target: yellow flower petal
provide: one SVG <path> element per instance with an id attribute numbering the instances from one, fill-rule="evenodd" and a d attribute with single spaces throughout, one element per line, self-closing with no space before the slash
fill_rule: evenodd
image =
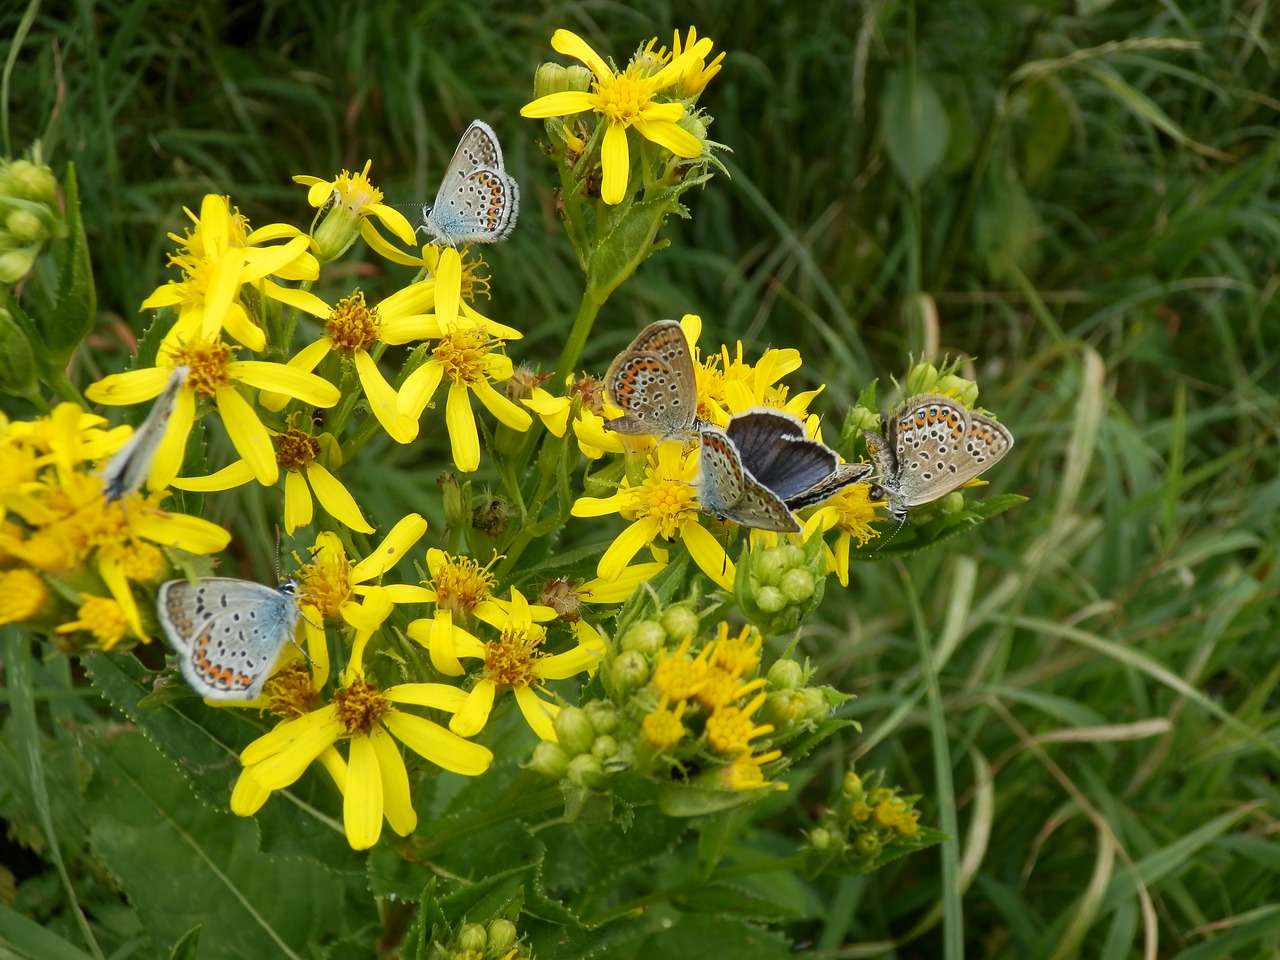
<path id="1" fill-rule="evenodd" d="M 370 732 L 369 738 L 375 752 L 382 781 L 383 811 L 388 823 L 398 835 L 405 836 L 413 832 L 417 824 L 417 815 L 412 806 L 407 770 L 398 748 L 391 736 L 382 726 L 374 725 Z"/>
<path id="2" fill-rule="evenodd" d="M 600 559 L 597 570 L 599 577 L 605 580 L 612 580 L 620 575 L 636 553 L 654 538 L 658 533 L 658 525 L 656 521 L 645 519 L 630 524 L 614 541 Z"/>
<path id="3" fill-rule="evenodd" d="M 177 489 L 199 492 L 221 491 L 240 486 L 254 479 L 253 470 L 245 460 L 238 460 L 211 475 L 200 477 L 174 478 L 167 485 Z"/>
<path id="4" fill-rule="evenodd" d="M 736 573 L 735 565 L 728 557 L 723 545 L 710 531 L 696 523 L 688 523 L 682 529 L 682 539 L 692 558 L 707 576 L 720 587 L 728 592 L 733 590 Z"/>
<path id="5" fill-rule="evenodd" d="M 622 124 L 610 123 L 605 132 L 601 149 L 601 159 L 603 170 L 601 197 L 606 204 L 613 205 L 619 203 L 624 199 L 629 176 L 629 154 L 626 131 Z"/>
<path id="6" fill-rule="evenodd" d="M 217 389 L 215 397 L 223 424 L 235 449 L 248 463 L 258 481 L 264 485 L 273 485 L 278 478 L 279 468 L 271 438 L 251 407 L 233 386 Z"/>
<path id="7" fill-rule="evenodd" d="M 345 526 L 360 533 L 373 534 L 374 529 L 363 516 L 356 501 L 336 477 L 319 463 L 312 463 L 306 470 L 306 476 L 311 485 L 316 497 L 327 512 Z"/>
<path id="8" fill-rule="evenodd" d="M 442 329 L 448 331 L 453 330 L 456 325 L 461 286 L 462 269 L 460 255 L 455 248 L 446 246 L 441 251 L 435 271 L 436 284 L 434 301 L 436 315 Z"/>
<path id="9" fill-rule="evenodd" d="M 455 686 L 441 683 L 405 683 L 383 690 L 383 697 L 391 702 L 412 704 L 455 713 L 465 705 L 468 693 Z"/>
<path id="10" fill-rule="evenodd" d="M 252 816 L 262 807 L 271 795 L 271 791 L 261 787 L 251 767 L 243 770 L 234 787 L 230 803 L 230 808 L 233 813 L 239 816 Z"/>
<path id="11" fill-rule="evenodd" d="M 286 535 L 292 535 L 297 528 L 308 526 L 313 520 L 313 505 L 310 491 L 302 474 L 292 470 L 286 470 L 285 477 L 284 525 Z"/>
<path id="12" fill-rule="evenodd" d="M 507 397 L 495 390 L 488 381 L 479 381 L 472 385 L 472 390 L 484 406 L 501 422 L 512 429 L 522 432 L 528 430 L 532 423 L 531 415 Z"/>
<path id="13" fill-rule="evenodd" d="M 462 775 L 475 776 L 485 772 L 492 762 L 493 753 L 483 746 L 466 741 L 440 726 L 420 717 L 394 710 L 384 715 L 381 721 L 393 735 L 411 749 L 439 767 Z"/>
<path id="14" fill-rule="evenodd" d="M 173 370 L 168 367 L 152 367 L 110 375 L 90 385 L 85 391 L 86 398 L 93 402 L 109 405 L 128 405 L 142 403 L 155 398 L 163 391 L 171 376 Z"/>
<path id="15" fill-rule="evenodd" d="M 376 843 L 381 833 L 383 810 L 382 776 L 379 770 L 378 756 L 368 736 L 356 736 L 350 742 L 347 783 L 344 793 L 344 826 L 348 841 L 353 849 L 368 849 Z"/>
<path id="16" fill-rule="evenodd" d="M 420 514 L 410 513 L 399 520 L 386 535 L 377 549 L 353 568 L 350 575 L 353 583 L 361 583 L 380 577 L 397 564 L 401 556 L 418 542 L 428 529 L 428 523 Z"/>
<path id="17" fill-rule="evenodd" d="M 574 57 L 583 63 L 601 80 L 614 77 L 613 72 L 601 56 L 580 37 L 571 31 L 562 28 L 556 30 L 551 39 L 551 48 L 564 55 Z"/>
<path id="18" fill-rule="evenodd" d="M 416 423 L 431 400 L 443 377 L 444 369 L 441 363 L 433 359 L 430 359 L 409 374 L 401 386 L 397 403 L 397 411 Z"/>
<path id="19" fill-rule="evenodd" d="M 668 119 L 653 119 L 643 118 L 636 121 L 633 126 L 644 137 L 682 158 L 694 158 L 702 153 L 703 145 L 695 136 Z"/>
<path id="20" fill-rule="evenodd" d="M 394 208 L 382 203 L 374 203 L 366 206 L 366 213 L 375 217 L 404 243 L 412 245 L 416 242 L 417 236 L 413 226 L 404 215 Z"/>
<path id="21" fill-rule="evenodd" d="M 226 333 L 248 349 L 258 353 L 266 347 L 266 333 L 252 321 L 242 305 L 237 301 L 233 301 L 227 308 L 223 315 L 222 326 Z"/>
<path id="22" fill-rule="evenodd" d="M 354 353 L 355 366 L 372 412 L 391 438 L 402 444 L 412 442 L 418 434 L 418 423 L 398 412 L 398 398 L 396 392 L 383 377 L 374 360 L 365 350 L 359 350 Z"/>
<path id="23" fill-rule="evenodd" d="M 342 397 L 337 387 L 320 377 L 284 364 L 262 361 L 232 361 L 225 366 L 226 374 L 231 378 L 261 389 L 286 394 L 312 406 L 331 407 Z"/>
<path id="24" fill-rule="evenodd" d="M 272 299 L 323 320 L 327 319 L 333 312 L 333 307 L 312 293 L 298 288 L 282 286 L 268 279 L 262 281 L 263 292 Z M 308 370 L 313 369 L 313 365 L 300 368 Z"/>
<path id="25" fill-rule="evenodd" d="M 490 715 L 496 695 L 496 684 L 492 679 L 482 678 L 470 692 L 462 709 L 455 713 L 449 724 L 449 730 L 462 737 L 474 736 L 482 730 Z"/>
<path id="26" fill-rule="evenodd" d="M 538 673 L 544 680 L 560 680 L 569 678 L 583 672 L 595 670 L 604 652 L 581 644 L 579 646 L 564 652 L 540 658 L 538 662 Z"/>
<path id="27" fill-rule="evenodd" d="M 203 555 L 219 552 L 230 543 L 230 534 L 227 530 L 205 519 L 178 513 L 141 511 L 130 516 L 130 529 L 133 534 L 161 545 L 175 547 L 191 553 Z"/>
<path id="28" fill-rule="evenodd" d="M 391 244 L 382 236 L 369 218 L 365 218 L 360 221 L 360 234 L 367 244 L 377 253 L 384 258 L 401 265 L 421 268 L 423 264 L 421 257 L 405 253 Z M 406 243 L 413 243 L 413 240 L 407 240 Z"/>
<path id="29" fill-rule="evenodd" d="M 557 741 L 553 723 L 555 717 L 559 711 L 559 706 L 541 700 L 530 687 L 516 687 L 514 693 L 517 703 L 526 721 L 537 736 L 543 740 Z"/>
<path id="30" fill-rule="evenodd" d="M 343 728 L 329 708 L 286 722 L 280 727 L 291 727 L 289 741 L 281 748 L 265 756 L 255 764 L 255 772 L 263 788 L 272 790 L 284 788 L 296 781 L 322 750 L 331 745 L 343 734 Z M 258 743 L 272 735 L 268 734 L 248 746 L 241 756 L 242 763 Z"/>
<path id="31" fill-rule="evenodd" d="M 582 518 L 603 516 L 619 512 L 625 506 L 629 503 L 629 496 L 624 492 L 619 492 L 607 498 L 579 497 L 571 507 L 571 515 Z"/>
<path id="32" fill-rule="evenodd" d="M 658 574 L 666 565 L 662 563 L 648 562 L 633 565 L 626 568 L 615 579 L 608 581 L 596 579 L 582 585 L 577 590 L 587 602 L 605 604 L 620 603 L 630 598 L 641 585 Z"/>
<path id="33" fill-rule="evenodd" d="M 332 343 L 326 338 L 322 338 L 302 348 L 286 365 L 303 373 L 311 373 L 319 362 L 332 350 Z M 272 412 L 277 412 L 285 407 L 292 397 L 288 394 L 265 390 L 259 393 L 259 401 L 264 408 Z"/>
<path id="34" fill-rule="evenodd" d="M 394 604 L 425 603 L 436 601 L 436 594 L 427 588 L 414 584 L 390 584 L 385 587 Z"/>
<path id="35" fill-rule="evenodd" d="M 185 389 L 179 391 L 163 438 L 157 447 L 148 477 L 148 484 L 151 489 L 161 489 L 168 486 L 181 468 L 185 455 L 187 442 L 195 420 L 196 400 L 193 391 Z"/>
<path id="36" fill-rule="evenodd" d="M 543 96 L 520 108 L 520 115 L 527 118 L 545 118 L 567 116 L 582 112 L 594 110 L 599 103 L 598 95 L 575 91 L 566 91 Z"/>
<path id="37" fill-rule="evenodd" d="M 466 387 L 457 382 L 450 385 L 446 409 L 446 423 L 451 442 L 452 457 L 458 470 L 465 473 L 473 472 L 478 468 L 480 460 L 480 447 L 478 434 Z"/>

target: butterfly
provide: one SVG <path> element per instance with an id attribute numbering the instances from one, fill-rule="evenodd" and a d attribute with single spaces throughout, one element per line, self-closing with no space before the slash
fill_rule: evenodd
<path id="1" fill-rule="evenodd" d="M 1005 426 L 983 415 L 969 410 L 956 400 L 940 395 L 928 394 L 911 398 L 894 412 L 888 421 L 887 438 L 876 431 L 864 431 L 868 450 L 876 465 L 876 483 L 870 494 L 873 500 L 887 500 L 891 516 L 901 524 L 905 521 L 909 508 L 936 500 L 980 475 L 1006 455 L 1015 439 Z"/>
<path id="2" fill-rule="evenodd" d="M 649 435 L 664 439 L 684 439 L 692 435 L 699 426 L 697 384 L 692 352 L 680 323 L 665 320 L 649 324 L 614 360 L 606 373 L 605 387 L 609 400 L 624 411 L 624 416 L 606 423 L 607 429 L 626 435 Z"/>
<path id="3" fill-rule="evenodd" d="M 467 243 L 493 243 L 504 239 L 514 227 L 518 215 L 519 191 L 517 183 L 504 169 L 501 147 L 493 130 L 481 120 L 474 120 L 463 134 L 442 179 L 434 203 L 423 208 L 424 228 L 435 240 L 451 246 Z"/>
<path id="4" fill-rule="evenodd" d="M 300 614 L 296 581 L 290 580 L 275 589 L 255 582 L 230 578 L 212 577 L 196 581 L 176 580 L 165 582 L 158 592 L 157 607 L 158 619 L 180 659 L 180 667 L 187 682 L 203 697 L 218 700 L 251 700 L 257 697 L 276 662 L 285 643 L 292 639 Z"/>
<path id="5" fill-rule="evenodd" d="M 791 533 L 800 532 L 801 526 L 780 496 L 757 480 L 745 465 L 734 441 L 724 432 L 715 427 L 705 426 L 699 430 L 699 471 L 697 481 L 697 496 L 702 510 L 720 519 L 728 519 L 745 526 L 763 530 Z"/>
<path id="6" fill-rule="evenodd" d="M 771 408 L 759 407 L 732 416 L 724 431 L 734 444 L 744 467 L 756 481 L 782 500 L 788 509 L 794 511 L 823 502 L 844 488 L 863 479 L 873 469 L 870 463 L 842 463 L 833 449 L 809 437 L 803 422 L 791 414 Z"/>
<path id="7" fill-rule="evenodd" d="M 109 458 L 102 472 L 104 498 L 110 504 L 140 489 L 149 472 L 157 450 L 163 438 L 170 418 L 176 405 L 178 393 L 185 383 L 190 371 L 185 365 L 174 368 L 166 385 L 143 422 L 133 433 L 122 447 Z"/>

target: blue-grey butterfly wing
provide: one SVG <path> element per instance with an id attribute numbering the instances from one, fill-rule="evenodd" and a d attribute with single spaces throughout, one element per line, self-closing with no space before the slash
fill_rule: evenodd
<path id="1" fill-rule="evenodd" d="M 176 404 L 178 393 L 186 381 L 190 371 L 189 367 L 180 366 L 174 368 L 164 389 L 155 401 L 145 420 L 133 433 L 125 444 L 109 458 L 102 471 L 104 499 L 110 503 L 140 489 L 148 474 Z"/>
<path id="2" fill-rule="evenodd" d="M 838 456 L 827 446 L 808 437 L 803 424 L 792 415 L 766 408 L 760 408 L 732 416 L 725 430 L 736 446 L 744 467 L 760 483 L 790 505 L 790 501 L 832 477 L 839 464 Z"/>
<path id="3" fill-rule="evenodd" d="M 501 147 L 492 129 L 483 121 L 475 120 L 464 133 L 444 174 L 434 203 L 424 211 L 424 226 L 434 238 L 452 245 L 463 243 L 493 243 L 505 238 L 514 227 L 518 216 L 519 198 L 518 184 L 504 169 Z"/>
<path id="4" fill-rule="evenodd" d="M 698 498 L 703 511 L 723 519 L 727 518 L 744 526 L 758 529 L 792 533 L 800 532 L 801 526 L 777 495 L 757 481 L 743 465 L 734 443 L 726 434 L 715 428 L 703 428 L 700 432 Z"/>
<path id="5" fill-rule="evenodd" d="M 156 610 L 162 627 L 179 656 L 180 667 L 186 680 L 203 697 L 220 700 L 252 700 L 259 694 L 285 643 L 292 638 L 300 615 L 294 586 L 291 582 L 275 589 L 250 581 L 217 577 L 202 579 L 193 584 L 185 580 L 168 581 L 159 588 Z"/>
<path id="6" fill-rule="evenodd" d="M 796 495 L 786 498 L 786 506 L 792 510 L 798 510 L 824 502 L 834 496 L 846 487 L 863 480 L 872 469 L 872 465 L 868 463 L 838 463 L 834 472 L 813 486 Z"/>

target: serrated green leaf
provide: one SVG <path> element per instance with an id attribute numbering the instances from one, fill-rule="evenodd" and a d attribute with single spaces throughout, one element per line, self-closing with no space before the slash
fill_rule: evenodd
<path id="1" fill-rule="evenodd" d="M 774 792 L 774 787 L 765 787 L 749 790 L 719 790 L 693 785 L 663 784 L 658 789 L 658 808 L 667 816 L 681 818 L 700 816 L 729 810 L 758 801 Z"/>
<path id="2" fill-rule="evenodd" d="M 96 317 L 96 294 L 87 240 L 82 219 L 74 165 L 69 163 L 64 184 L 67 237 L 50 241 L 49 249 L 57 265 L 56 299 L 42 327 L 52 363 L 62 368 L 92 327 Z"/>
<path id="3" fill-rule="evenodd" d="M 726 883 L 711 883 L 672 898 L 672 904 L 684 912 L 730 916 L 759 921 L 779 921 L 793 919 L 801 915 L 796 911 L 777 901 L 763 897 L 751 891 Z"/>

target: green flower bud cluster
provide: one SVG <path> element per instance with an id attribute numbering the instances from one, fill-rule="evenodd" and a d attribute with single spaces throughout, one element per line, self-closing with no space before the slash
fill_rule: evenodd
<path id="1" fill-rule="evenodd" d="M 542 774 L 588 791 L 608 792 L 620 777 L 649 781 L 670 792 L 689 784 L 722 797 L 770 786 L 759 768 L 785 758 L 782 748 L 801 734 L 818 728 L 845 697 L 830 688 L 810 686 L 813 668 L 786 657 L 766 666 L 761 661 L 763 637 L 748 627 L 731 636 L 728 625 L 720 622 L 712 638 L 706 640 L 697 612 L 686 602 L 625 627 L 612 653 L 602 663 L 599 675 L 607 696 L 560 711 L 554 722 L 557 742 L 543 741 L 535 750 L 528 766 Z M 685 801 L 678 805 L 682 813 L 707 812 Z"/>
<path id="2" fill-rule="evenodd" d="M 30 273 L 46 242 L 52 237 L 64 235 L 66 230 L 58 200 L 58 182 L 51 170 L 37 160 L 22 159 L 10 160 L 0 160 L 0 284 L 11 289 Z"/>
<path id="3" fill-rule="evenodd" d="M 813 536 L 805 545 L 781 544 L 751 551 L 738 565 L 735 583 L 735 595 L 744 614 L 767 636 L 776 636 L 794 631 L 821 602 L 826 582 L 826 556 L 821 537 Z"/>
<path id="4" fill-rule="evenodd" d="M 498 917 L 485 924 L 472 922 L 461 925 L 448 944 L 434 943 L 428 955 L 433 960 L 528 960 L 533 955 L 518 942 L 518 930 L 514 923 L 504 917 Z"/>
<path id="5" fill-rule="evenodd" d="M 806 834 L 806 850 L 812 871 L 832 868 L 856 874 L 867 872 L 903 853 L 937 842 L 943 835 L 919 825 L 920 812 L 914 806 L 920 795 L 903 795 L 901 789 L 881 786 L 884 771 L 875 771 L 864 778 L 850 769 L 816 826 Z"/>

